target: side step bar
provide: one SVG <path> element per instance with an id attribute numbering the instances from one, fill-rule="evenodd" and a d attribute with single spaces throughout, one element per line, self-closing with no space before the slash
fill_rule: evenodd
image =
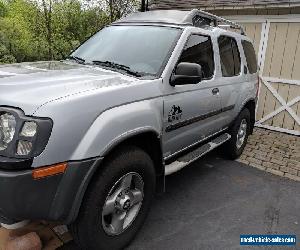
<path id="1" fill-rule="evenodd" d="M 231 138 L 231 134 L 225 133 L 214 139 L 206 144 L 203 145 L 196 149 L 181 157 L 180 157 L 173 162 L 168 165 L 165 166 L 165 175 L 170 175 L 182 169 L 191 163 L 195 161 L 204 155 L 221 145 L 227 141 Z"/>

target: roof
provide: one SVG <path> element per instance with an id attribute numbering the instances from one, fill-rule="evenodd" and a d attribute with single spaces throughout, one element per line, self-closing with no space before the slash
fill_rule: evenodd
<path id="1" fill-rule="evenodd" d="M 185 9 L 210 8 L 215 9 L 228 7 L 241 8 L 253 8 L 267 6 L 286 6 L 284 7 L 300 6 L 300 0 L 152 0 L 150 7 L 152 9 Z"/>

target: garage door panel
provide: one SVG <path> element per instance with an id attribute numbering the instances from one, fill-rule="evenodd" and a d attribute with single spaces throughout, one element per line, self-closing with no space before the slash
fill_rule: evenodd
<path id="1" fill-rule="evenodd" d="M 300 30 L 298 30 L 298 34 L 297 45 L 296 44 L 297 48 L 295 53 L 295 57 L 292 68 L 293 68 L 292 75 L 291 79 L 298 80 L 300 81 Z M 300 25 L 300 23 L 296 23 L 298 24 L 299 27 Z"/>
<path id="2" fill-rule="evenodd" d="M 268 115 L 274 111 L 275 109 L 275 105 L 280 106 L 280 104 L 278 100 L 276 100 L 272 94 L 273 93 L 268 92 L 268 95 L 267 93 L 265 103 L 263 117 L 267 116 Z"/>
<path id="3" fill-rule="evenodd" d="M 277 91 L 280 96 L 286 101 L 287 101 L 289 93 L 289 85 L 285 84 L 279 83 L 277 87 Z M 283 127 L 284 123 L 284 120 L 289 118 L 284 118 L 286 117 L 284 113 L 282 111 L 281 113 L 274 117 L 273 119 L 272 126 L 279 127 Z M 276 110 L 282 106 L 278 101 L 275 106 L 274 110 Z M 290 122 L 293 122 L 293 120 L 291 116 L 292 121 L 288 121 Z"/>
<path id="4" fill-rule="evenodd" d="M 297 114 L 298 117 L 300 117 L 300 102 L 298 102 L 298 103 L 292 106 L 293 111 Z M 294 126 L 294 130 L 296 131 L 300 131 L 300 124 L 298 124 L 295 120 Z"/>
<path id="5" fill-rule="evenodd" d="M 262 121 L 262 125 L 266 125 L 277 128 L 281 128 L 289 130 L 293 130 L 297 129 L 297 126 L 295 126 L 294 120 L 290 114 L 286 111 L 281 111 L 280 113 L 274 116 L 274 118 L 271 118 L 263 122 Z M 283 118 L 285 122 L 280 124 L 274 124 L 274 120 L 282 119 Z"/>
<path id="6" fill-rule="evenodd" d="M 299 34 L 300 30 L 300 24 L 298 23 L 289 23 L 288 25 L 288 29 L 286 43 L 284 49 L 283 61 L 282 66 L 280 77 L 284 79 L 292 79 L 292 77 L 295 65 L 296 55 L 298 47 Z"/>
<path id="7" fill-rule="evenodd" d="M 287 102 L 290 102 L 294 100 L 300 96 L 300 86 L 296 85 L 289 85 L 289 94 Z M 300 102 L 297 102 L 297 103 L 291 106 L 292 109 L 296 114 L 299 118 L 300 116 Z M 294 127 L 292 129 L 296 131 L 300 131 L 300 127 L 294 119 Z"/>
<path id="8" fill-rule="evenodd" d="M 285 111 L 284 123 L 283 123 L 282 127 L 290 130 L 293 130 L 295 126 L 295 121 L 291 115 L 289 115 L 291 114 Z"/>
<path id="9" fill-rule="evenodd" d="M 256 119 L 260 120 L 261 119 L 263 118 L 264 106 L 267 93 L 269 91 L 265 85 L 264 84 L 260 84 L 261 88 L 260 86 L 259 102 L 259 104 L 257 110 Z"/>
<path id="10" fill-rule="evenodd" d="M 270 27 L 268 41 L 267 46 L 265 59 L 264 68 L 263 76 L 270 76 L 270 72 L 272 60 L 273 53 L 274 49 L 275 39 L 277 27 L 277 25 L 271 25 Z"/>
<path id="11" fill-rule="evenodd" d="M 261 84 L 260 93 L 258 106 L 257 113 L 257 119 L 262 119 L 265 115 L 270 113 L 273 108 L 271 107 L 275 105 L 275 104 L 272 99 L 272 94 L 266 87 L 262 82 Z M 265 53 L 272 55 L 273 53 L 273 47 L 276 31 L 276 27 L 274 26 L 270 28 L 270 40 L 269 38 L 270 43 L 268 47 L 267 48 L 267 52 Z M 271 62 L 272 57 L 270 55 L 265 61 L 265 69 L 271 69 L 270 68 Z M 255 47 L 259 46 L 260 41 L 256 41 Z M 268 70 L 267 71 L 266 73 L 268 77 L 270 75 L 269 74 Z M 261 35 L 259 35 L 260 39 Z"/>
<path id="12" fill-rule="evenodd" d="M 289 85 L 289 93 L 287 101 L 290 102 L 296 98 L 299 97 L 300 93 L 300 84 L 299 86 L 297 85 Z M 300 83 L 300 80 L 299 81 Z"/>
<path id="13" fill-rule="evenodd" d="M 276 120 L 281 117 L 284 117 L 285 113 L 285 111 L 281 111 L 281 112 L 267 120 L 268 121 L 263 122 L 263 124 L 268 124 L 266 125 L 274 126 L 274 120 Z"/>
<path id="14" fill-rule="evenodd" d="M 283 121 L 284 121 L 281 126 L 277 126 L 279 127 L 281 127 L 291 130 L 293 130 L 295 126 L 295 120 L 293 118 L 289 113 L 285 111 L 285 113 Z"/>
<path id="15" fill-rule="evenodd" d="M 296 131 L 300 131 L 300 124 L 299 124 L 295 122 L 294 130 Z M 300 117 L 300 103 L 298 103 L 298 105 L 297 116 Z"/>
<path id="16" fill-rule="evenodd" d="M 250 37 L 252 39 L 254 39 L 255 35 L 254 32 L 255 34 L 255 24 L 248 23 L 246 24 L 242 24 L 244 28 L 245 32 L 249 38 Z"/>
<path id="17" fill-rule="evenodd" d="M 296 114 L 298 111 L 298 104 L 295 104 L 292 106 L 291 107 Z"/>
<path id="18" fill-rule="evenodd" d="M 266 95 L 264 103 L 263 113 L 263 117 L 264 117 L 268 115 L 272 112 L 274 111 L 274 107 L 277 105 L 280 105 L 278 101 L 274 96 L 270 90 L 268 88 L 266 94 Z M 274 89 L 277 89 L 278 87 L 278 83 L 273 83 L 271 84 Z M 271 123 L 272 125 L 272 121 L 271 119 Z M 262 105 L 261 103 L 260 105 Z"/>
<path id="19" fill-rule="evenodd" d="M 255 26 L 255 28 L 256 26 L 255 31 L 256 29 L 255 34 L 254 42 L 256 54 L 258 55 L 260 42 L 261 38 L 262 25 L 260 23 L 256 23 Z"/>
<path id="20" fill-rule="evenodd" d="M 260 119 L 257 124 L 268 125 L 268 128 L 281 128 L 296 134 L 300 132 L 299 127 L 299 113 L 298 109 L 300 105 L 298 100 L 300 95 L 300 23 L 279 23 L 271 23 L 268 36 L 265 58 L 263 73 L 262 74 L 263 84 L 261 88 L 263 91 L 260 95 L 257 112 L 257 118 Z M 289 105 L 290 102 L 294 102 L 296 101 L 294 112 Z"/>
<path id="21" fill-rule="evenodd" d="M 276 32 L 274 37 L 273 48 L 272 54 L 268 55 L 266 55 L 271 57 L 271 62 L 269 72 L 269 76 L 280 78 L 281 76 L 281 72 L 284 55 L 285 51 L 285 47 L 287 38 L 288 24 L 284 23 L 279 23 L 275 24 L 271 24 L 272 27 L 272 25 L 276 26 Z"/>

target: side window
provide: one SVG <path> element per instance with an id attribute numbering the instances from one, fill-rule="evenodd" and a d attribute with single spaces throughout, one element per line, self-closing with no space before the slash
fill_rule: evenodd
<path id="1" fill-rule="evenodd" d="M 258 69 L 257 67 L 257 63 L 255 51 L 253 45 L 249 42 L 244 40 L 243 39 L 242 44 L 246 59 L 248 68 L 250 74 L 256 73 Z"/>
<path id="2" fill-rule="evenodd" d="M 232 46 L 233 55 L 234 59 L 234 63 L 235 75 L 239 75 L 241 71 L 241 60 L 239 51 L 238 46 L 236 40 L 232 38 L 231 40 Z"/>
<path id="3" fill-rule="evenodd" d="M 241 61 L 237 43 L 235 39 L 230 37 L 224 36 L 220 36 L 218 39 L 219 48 L 220 52 L 220 59 L 221 63 L 222 75 L 225 77 L 230 77 L 239 75 L 241 71 Z"/>
<path id="4" fill-rule="evenodd" d="M 208 79 L 212 77 L 214 73 L 214 57 L 212 43 L 210 37 L 199 35 L 191 35 L 184 49 L 180 59 L 178 63 L 183 62 L 196 63 L 200 65 L 201 65 L 202 69 L 203 78 Z"/>

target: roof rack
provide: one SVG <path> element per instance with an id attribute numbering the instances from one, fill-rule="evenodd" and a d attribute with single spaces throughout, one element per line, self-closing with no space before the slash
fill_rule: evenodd
<path id="1" fill-rule="evenodd" d="M 196 9 L 190 11 L 168 10 L 158 10 L 143 12 L 137 12 L 127 16 L 121 19 L 116 21 L 115 24 L 130 23 L 160 23 L 182 25 L 194 26 L 198 27 L 213 26 L 223 28 L 227 27 L 240 30 L 242 35 L 245 35 L 243 28 L 238 24 L 228 20 L 206 12 Z"/>
<path id="2" fill-rule="evenodd" d="M 194 9 L 187 15 L 184 21 L 184 22 L 191 23 L 195 26 L 200 27 L 204 25 L 206 25 L 218 27 L 222 28 L 227 27 L 234 29 L 240 30 L 241 34 L 243 35 L 245 34 L 244 30 L 242 26 L 236 23 L 226 19 L 217 16 L 204 11 L 198 10 L 199 9 Z"/>

